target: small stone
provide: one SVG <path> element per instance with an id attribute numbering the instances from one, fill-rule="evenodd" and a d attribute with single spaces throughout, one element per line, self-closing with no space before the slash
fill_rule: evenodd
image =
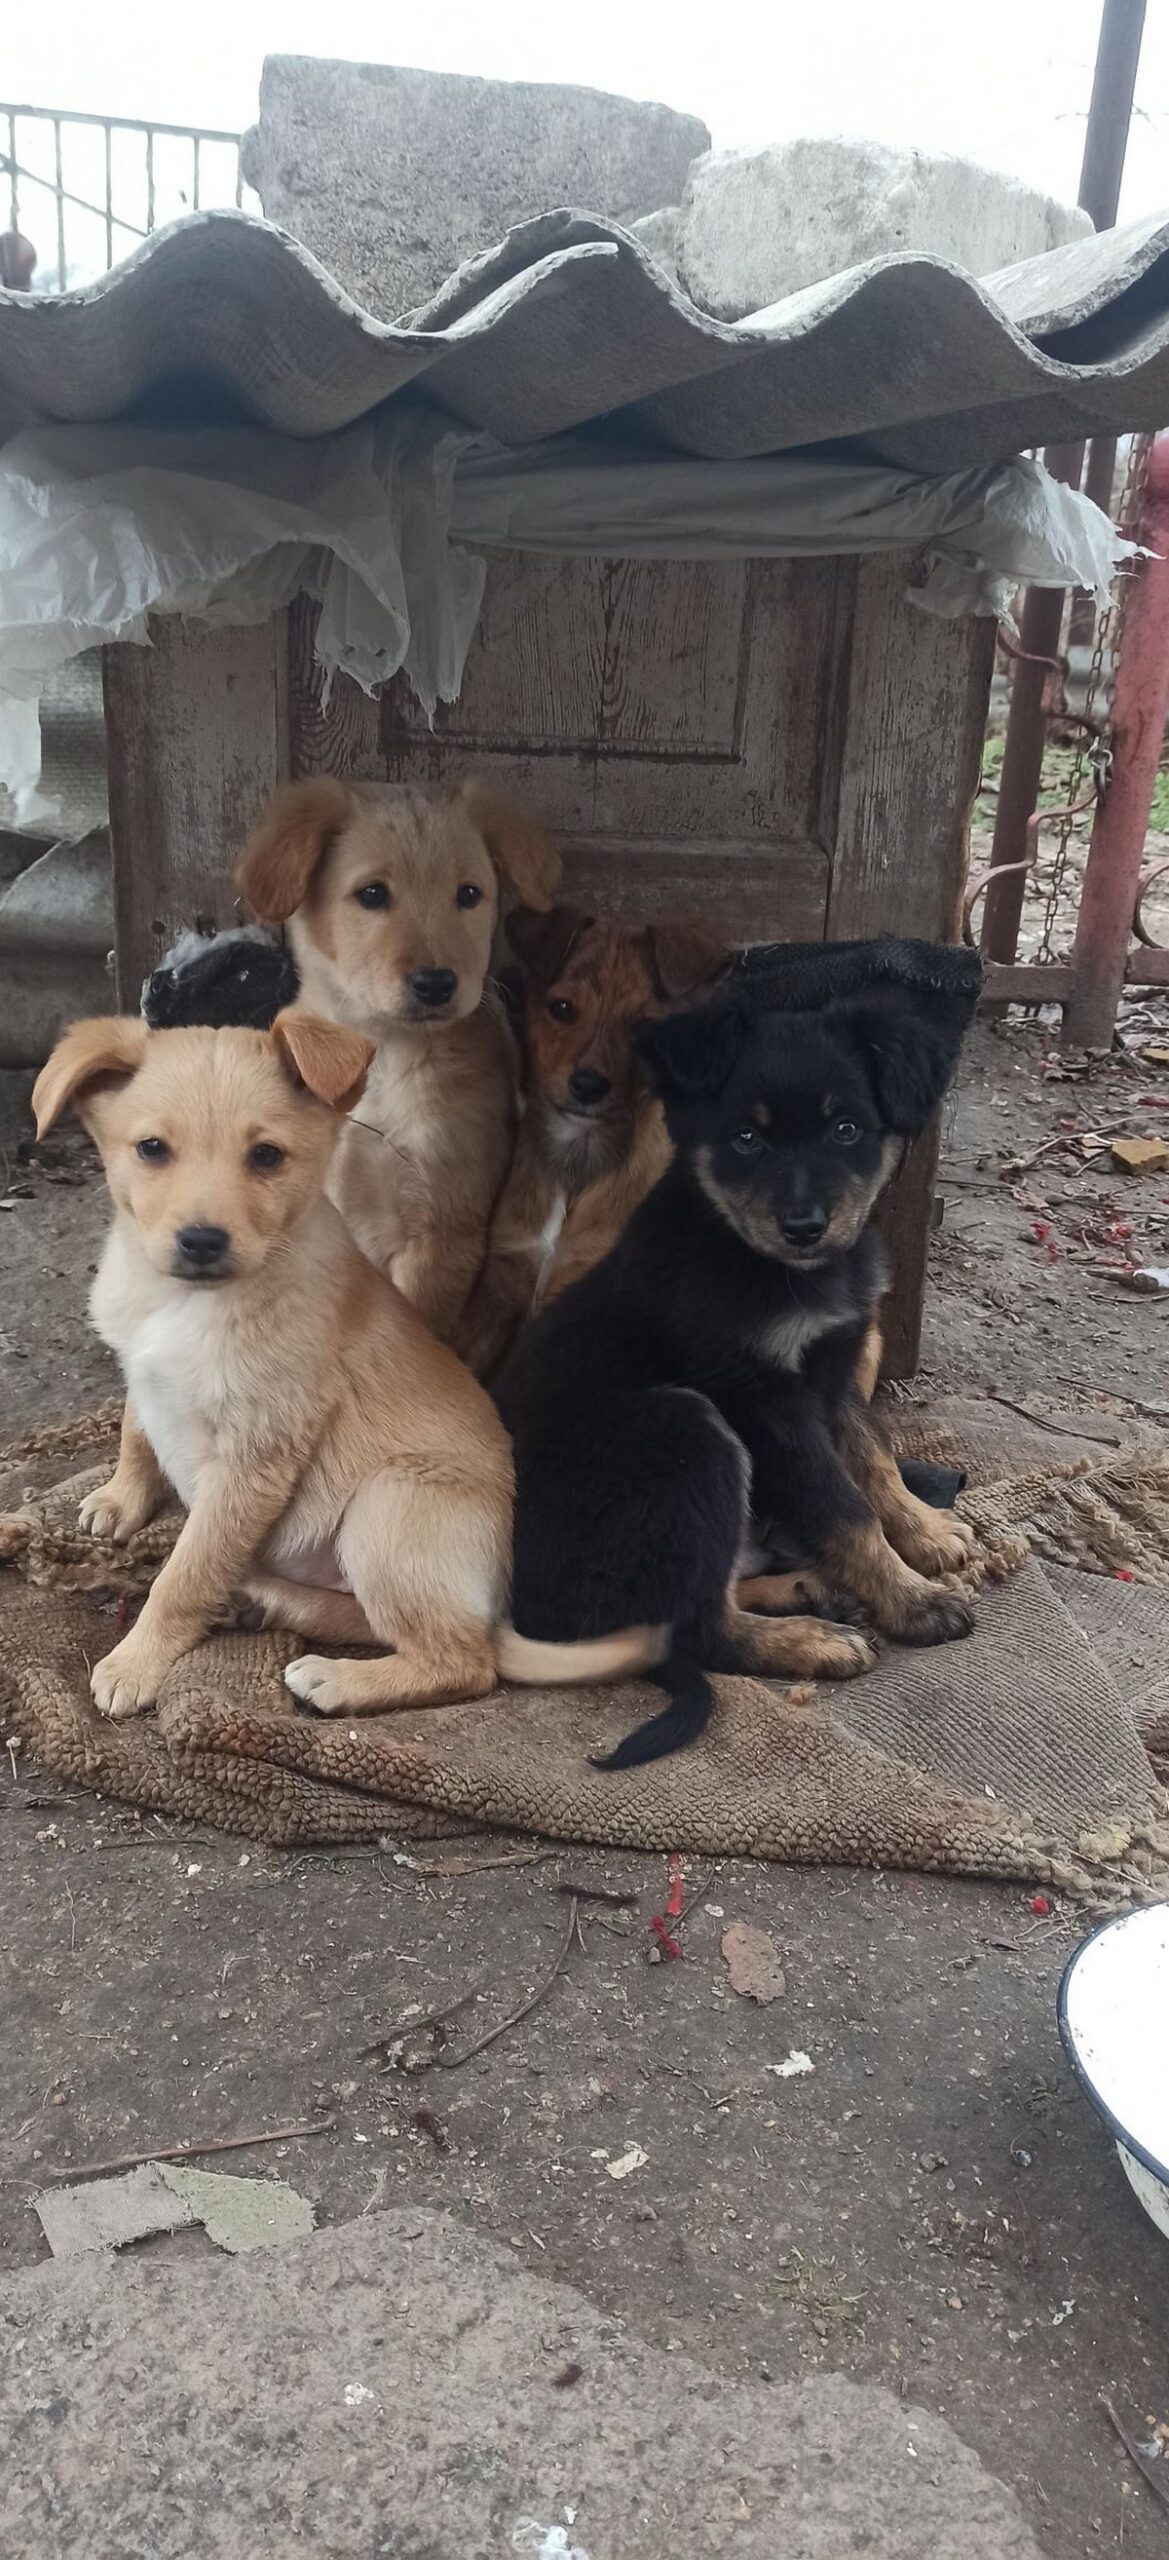
<path id="1" fill-rule="evenodd" d="M 1169 1141 L 1159 1138 L 1136 1138 L 1112 1140 L 1110 1147 L 1111 1159 L 1122 1169 L 1131 1173 L 1162 1170 L 1169 1165 Z"/>

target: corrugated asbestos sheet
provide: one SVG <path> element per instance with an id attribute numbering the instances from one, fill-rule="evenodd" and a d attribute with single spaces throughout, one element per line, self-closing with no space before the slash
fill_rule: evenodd
<path id="1" fill-rule="evenodd" d="M 93 422 L 138 415 L 243 418 L 301 438 L 330 433 L 409 387 L 461 421 L 517 446 L 620 413 L 623 429 L 689 454 L 733 458 L 845 441 L 875 457 L 926 473 L 1000 460 L 1030 445 L 1169 424 L 1169 215 L 1075 243 L 978 283 L 946 262 L 912 254 L 871 260 L 730 327 L 700 315 L 626 234 L 608 221 L 556 211 L 525 224 L 459 272 L 409 325 L 385 326 L 355 306 L 309 254 L 276 228 L 237 213 L 198 214 L 160 234 L 98 284 L 62 298 L 0 294 L 0 435 L 38 421 Z"/>

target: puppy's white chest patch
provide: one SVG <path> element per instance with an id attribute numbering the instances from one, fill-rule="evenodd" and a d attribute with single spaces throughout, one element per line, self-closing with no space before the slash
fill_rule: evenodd
<path id="1" fill-rule="evenodd" d="M 187 1508 L 191 1506 L 199 1476 L 214 1454 L 215 1440 L 212 1428 L 191 1402 L 189 1382 L 148 1355 L 126 1361 L 128 1389 L 140 1427 L 153 1448 L 162 1468 Z"/>
<path id="2" fill-rule="evenodd" d="M 821 1310 L 794 1309 L 769 1321 L 756 1336 L 756 1348 L 767 1364 L 794 1374 L 799 1374 L 808 1349 L 829 1329 L 829 1321 Z"/>

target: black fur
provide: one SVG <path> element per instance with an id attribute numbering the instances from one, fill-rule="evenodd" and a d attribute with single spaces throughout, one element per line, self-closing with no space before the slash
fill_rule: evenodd
<path id="1" fill-rule="evenodd" d="M 885 1284 L 882 1251 L 868 1212 L 901 1149 L 924 1126 L 952 1074 L 961 1040 L 935 990 L 886 984 L 804 1015 L 776 1010 L 742 981 L 732 999 L 645 1027 L 637 1037 L 647 1077 L 663 1098 L 676 1158 L 603 1262 L 556 1301 L 520 1336 L 493 1390 L 516 1447 L 517 1501 L 512 1617 L 520 1635 L 554 1643 L 600 1636 L 634 1625 L 671 1625 L 671 1653 L 655 1675 L 672 1705 L 626 1740 L 604 1766 L 626 1766 L 676 1748 L 702 1730 L 714 1703 L 704 1672 L 750 1667 L 725 1628 L 726 1597 L 754 1515 L 769 1519 L 805 1561 L 818 1557 L 840 1525 L 862 1526 L 873 1515 L 835 1450 L 833 1428 L 854 1395 L 855 1360 Z M 827 1218 L 829 1231 L 805 1250 L 782 1231 Z M 854 1229 L 851 1240 L 833 1243 L 832 1220 Z M 743 1152 L 743 1133 L 754 1126 L 759 1141 Z"/>
<path id="2" fill-rule="evenodd" d="M 248 926 L 208 937 L 188 931 L 142 986 L 141 1012 L 152 1029 L 201 1026 L 269 1029 L 277 1014 L 295 999 L 298 981 L 291 953 L 262 928 Z"/>

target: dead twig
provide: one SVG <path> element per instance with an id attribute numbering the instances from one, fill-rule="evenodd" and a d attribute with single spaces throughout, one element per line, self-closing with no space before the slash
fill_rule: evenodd
<path id="1" fill-rule="evenodd" d="M 636 1908 L 640 1894 L 635 1890 L 618 1890 L 571 1881 L 562 1881 L 554 1888 L 559 1897 L 575 1897 L 583 1901 L 598 1902 L 620 1908 Z"/>
<path id="2" fill-rule="evenodd" d="M 720 2094 L 713 2092 L 701 2081 L 693 2070 L 663 2063 L 660 2067 L 670 2076 L 688 2083 L 696 2088 L 708 2105 L 716 2111 L 728 2106 L 735 2098 L 760 2095 L 759 2091 L 747 2086 L 739 2086 Z"/>
<path id="3" fill-rule="evenodd" d="M 529 2016 L 547 1994 L 566 1963 L 575 1939 L 579 1939 L 579 1902 L 575 1894 L 571 1900 L 568 1927 L 553 1964 L 529 1999 L 459 2053 L 451 2055 L 438 2054 L 433 2058 L 437 2068 L 457 2069 L 488 2047 Z"/>
<path id="4" fill-rule="evenodd" d="M 335 2129 L 336 2117 L 330 2116 L 265 2130 L 253 2130 L 234 2136 L 192 2140 L 178 2145 L 154 2149 L 52 2173 L 49 2184 L 77 2184 L 124 2173 L 142 2165 L 158 2162 L 176 2161 L 322 2134 Z"/>
<path id="5" fill-rule="evenodd" d="M 394 2045 L 441 2028 L 477 1997 L 484 1984 L 480 1981 L 445 2007 L 403 2021 L 358 2050 L 358 2059 L 370 2059 L 388 2052 Z"/>
<path id="6" fill-rule="evenodd" d="M 1115 1436 L 1097 1434 L 1083 1428 L 1062 1425 L 1031 1410 L 1008 1396 L 996 1391 L 984 1390 L 989 1400 L 1012 1411 L 1038 1428 L 1058 1436 L 1084 1440 L 1116 1449 L 1121 1445 Z"/>
<path id="7" fill-rule="evenodd" d="M 481 1857 L 453 1857 L 423 1862 L 410 1856 L 405 1861 L 410 1872 L 426 1879 L 457 1877 L 490 1870 L 523 1867 L 548 1861 L 559 1853 L 555 1848 L 532 1846 L 516 1852 L 491 1854 Z"/>
<path id="8" fill-rule="evenodd" d="M 1155 2463 L 1143 2455 L 1139 2445 L 1122 2420 L 1110 2399 L 1101 2392 L 1098 2401 L 1129 2456 L 1145 2481 L 1165 2506 L 1169 2509 L 1169 2480 L 1161 2476 L 1162 2464 L 1159 2458 Z"/>
<path id="9" fill-rule="evenodd" d="M 680 1926 L 706 1898 L 716 1877 L 717 1868 L 712 1866 L 705 1878 L 686 1902 L 677 1916 L 675 1927 Z"/>

